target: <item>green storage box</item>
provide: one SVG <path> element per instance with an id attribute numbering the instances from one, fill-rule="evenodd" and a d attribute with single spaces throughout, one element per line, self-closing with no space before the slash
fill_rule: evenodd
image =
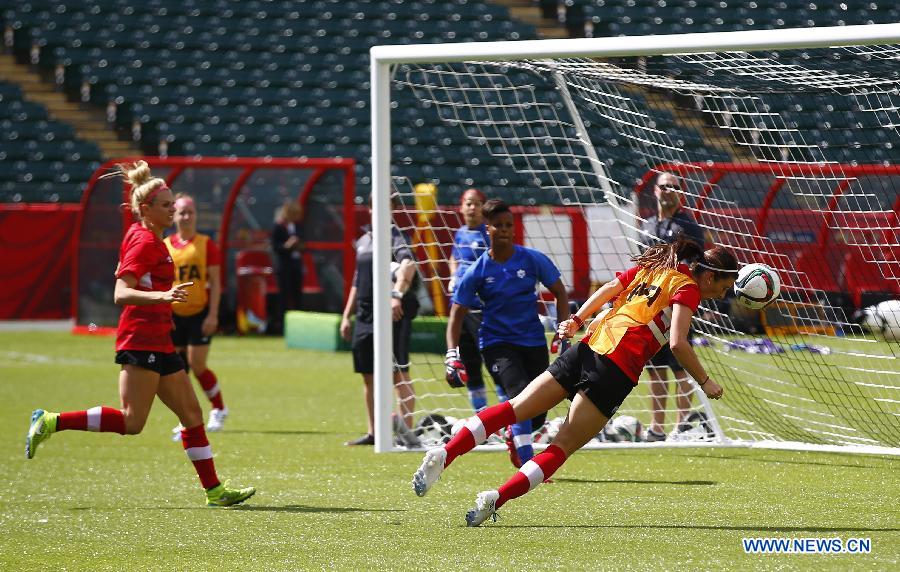
<path id="1" fill-rule="evenodd" d="M 288 348 L 309 349 L 328 351 L 345 351 L 350 349 L 350 343 L 343 340 L 340 336 L 340 328 L 341 314 L 298 311 L 290 311 L 285 313 L 285 340 Z"/>
<path id="2" fill-rule="evenodd" d="M 328 351 L 346 351 L 350 349 L 350 343 L 341 339 L 339 331 L 341 316 L 337 314 L 299 311 L 290 311 L 285 314 L 285 340 L 288 348 L 309 349 Z M 446 350 L 445 335 L 447 319 L 429 316 L 419 316 L 413 320 L 413 331 L 411 337 L 411 352 L 444 354 Z"/>

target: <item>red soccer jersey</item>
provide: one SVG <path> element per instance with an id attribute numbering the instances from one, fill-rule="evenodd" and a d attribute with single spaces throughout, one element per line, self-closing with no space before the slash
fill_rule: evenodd
<path id="1" fill-rule="evenodd" d="M 623 273 L 618 273 L 617 277 L 624 289 L 614 301 L 614 305 L 594 331 L 583 338 L 597 354 L 605 355 L 620 367 L 636 384 L 645 364 L 668 340 L 673 308 L 676 303 L 685 305 L 694 313 L 701 302 L 699 288 L 691 277 L 687 266 L 680 264 L 676 270 L 649 271 L 641 267 L 634 267 Z"/>
<path id="2" fill-rule="evenodd" d="M 119 264 L 116 274 L 117 279 L 128 273 L 138 278 L 135 289 L 142 291 L 168 291 L 172 286 L 174 279 L 174 264 L 164 243 L 151 232 L 139 223 L 135 223 L 128 230 L 120 248 Z M 168 302 L 141 306 L 131 305 L 124 306 L 120 317 L 117 331 L 116 350 L 156 351 L 168 353 L 175 352 L 171 338 L 172 322 L 172 308 Z"/>

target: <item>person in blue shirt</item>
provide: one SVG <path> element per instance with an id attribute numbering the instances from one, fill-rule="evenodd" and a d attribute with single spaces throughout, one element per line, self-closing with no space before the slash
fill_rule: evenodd
<path id="1" fill-rule="evenodd" d="M 482 307 L 482 321 L 479 330 L 479 345 L 483 358 L 494 381 L 511 399 L 520 394 L 528 384 L 549 366 L 549 354 L 543 325 L 539 319 L 537 286 L 542 283 L 555 296 L 558 324 L 569 317 L 568 293 L 560 278 L 561 272 L 546 255 L 536 250 L 516 245 L 514 241 L 514 218 L 508 205 L 498 200 L 488 200 L 483 209 L 491 246 L 465 271 L 455 288 L 446 335 L 447 348 L 446 365 L 448 383 L 468 375 L 459 357 L 458 346 L 465 316 L 474 307 Z M 512 434 L 511 461 L 518 467 L 532 458 L 532 427 L 538 428 L 544 424 L 544 414 L 537 418 L 517 423 L 509 428 Z"/>
<path id="2" fill-rule="evenodd" d="M 465 223 L 456 231 L 449 263 L 451 277 L 448 289 L 450 294 L 454 292 L 459 281 L 471 265 L 489 248 L 490 242 L 482 211 L 485 199 L 484 195 L 477 189 L 471 188 L 462 193 L 459 211 Z M 464 317 L 459 340 L 459 356 L 469 376 L 464 382 L 473 408 L 476 412 L 487 406 L 487 398 L 482 371 L 482 359 L 478 343 L 478 334 L 482 316 L 480 303 L 469 308 L 469 312 Z M 497 385 L 498 397 L 501 401 L 507 399 L 501 388 Z"/>

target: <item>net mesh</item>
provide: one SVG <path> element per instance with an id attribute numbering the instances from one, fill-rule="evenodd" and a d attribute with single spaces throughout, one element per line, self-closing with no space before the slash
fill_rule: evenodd
<path id="1" fill-rule="evenodd" d="M 726 388 L 726 397 L 712 408 L 697 396 L 691 401 L 729 439 L 794 441 L 816 444 L 900 446 L 900 364 L 889 316 L 877 327 L 861 327 L 856 313 L 883 300 L 900 297 L 900 226 L 898 218 L 900 80 L 896 70 L 897 46 L 869 46 L 797 51 L 712 53 L 646 58 L 461 63 L 399 66 L 393 72 L 396 101 L 418 107 L 428 120 L 456 131 L 453 140 L 435 142 L 448 162 L 462 152 L 464 165 L 491 178 L 526 183 L 495 194 L 510 203 L 530 206 L 517 211 L 523 243 L 547 253 L 560 268 L 574 299 L 583 301 L 594 287 L 629 266 L 628 258 L 656 238 L 642 226 L 656 207 L 651 185 L 656 173 L 672 172 L 682 180 L 683 207 L 702 227 L 709 242 L 729 246 L 741 264 L 764 263 L 776 269 L 782 281 L 781 300 L 759 315 L 728 301 L 704 302 L 694 319 L 694 344 L 708 372 Z M 452 235 L 462 222 L 453 205 L 459 197 L 440 197 L 448 206 L 424 206 L 415 184 L 442 180 L 411 181 L 403 176 L 413 162 L 436 162 L 433 156 L 410 157 L 400 143 L 400 154 L 395 148 L 395 189 L 404 205 L 394 222 L 413 238 L 427 299 L 439 314 L 446 312 Z M 464 390 L 451 390 L 444 381 L 441 354 L 417 353 L 412 368 L 417 420 L 426 419 L 425 439 L 440 439 L 441 433 L 430 429 L 434 413 L 453 420 L 473 413 Z M 649 426 L 654 407 L 643 382 L 619 410 Z M 678 397 L 700 392 L 687 383 L 670 388 L 663 430 L 678 436 Z M 565 416 L 565 403 L 547 416 L 551 419 Z"/>

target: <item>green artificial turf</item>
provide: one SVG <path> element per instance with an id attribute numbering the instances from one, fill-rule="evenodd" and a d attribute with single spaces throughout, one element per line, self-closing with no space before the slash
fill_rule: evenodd
<path id="1" fill-rule="evenodd" d="M 569 459 L 552 482 L 502 508 L 499 521 L 476 529 L 465 528 L 464 517 L 477 492 L 500 485 L 513 471 L 504 453 L 474 453 L 456 461 L 426 498 L 416 498 L 408 483 L 421 458 L 419 453 L 374 454 L 371 448 L 347 448 L 341 444 L 366 430 L 360 380 L 353 372 L 349 355 L 285 349 L 283 339 L 216 338 L 210 360 L 231 410 L 225 431 L 210 437 L 220 475 L 238 485 L 254 484 L 259 492 L 244 508 L 207 510 L 196 476 L 179 445 L 168 438 L 176 419 L 158 401 L 141 436 L 68 432 L 53 435 L 30 461 L 24 458 L 24 440 L 30 413 L 36 406 L 58 411 L 119 404 L 112 338 L 17 332 L 0 334 L 0 483 L 0 570 L 295 570 L 299 569 L 412 570 L 765 570 L 770 569 L 873 570 L 897 569 L 900 552 L 900 462 L 891 457 L 741 449 L 676 449 L 583 451 Z M 744 554 L 741 539 L 747 537 L 872 539 L 872 553 L 855 555 Z"/>

